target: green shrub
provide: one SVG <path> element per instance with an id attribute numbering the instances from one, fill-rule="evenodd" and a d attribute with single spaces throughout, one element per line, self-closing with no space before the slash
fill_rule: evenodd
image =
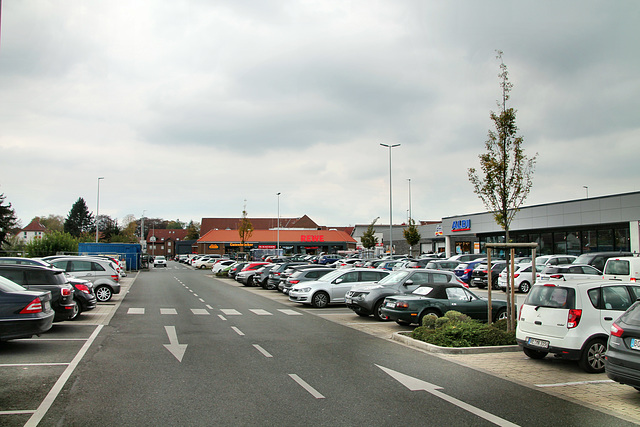
<path id="1" fill-rule="evenodd" d="M 436 345 L 446 347 L 469 347 L 486 346 L 509 345 L 516 344 L 515 332 L 506 332 L 506 321 L 500 321 L 498 327 L 482 323 L 456 311 L 448 311 L 443 317 L 437 318 L 433 316 L 425 316 L 422 326 L 415 328 L 411 335 L 412 338 L 420 340 Z"/>

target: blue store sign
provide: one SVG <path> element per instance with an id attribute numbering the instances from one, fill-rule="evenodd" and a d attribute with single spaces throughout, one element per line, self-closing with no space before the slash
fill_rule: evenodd
<path id="1" fill-rule="evenodd" d="M 467 219 L 463 220 L 454 221 L 453 220 L 451 232 L 464 231 L 469 231 L 471 228 L 471 221 L 470 219 Z"/>

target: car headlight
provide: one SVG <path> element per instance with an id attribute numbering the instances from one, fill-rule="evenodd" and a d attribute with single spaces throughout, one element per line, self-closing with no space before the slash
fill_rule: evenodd
<path id="1" fill-rule="evenodd" d="M 307 293 L 311 291 L 311 288 L 309 287 L 304 287 L 306 288 L 301 288 L 297 289 L 297 291 L 305 293 Z"/>
<path id="2" fill-rule="evenodd" d="M 369 293 L 367 292 L 362 292 L 364 293 L 359 293 L 353 296 L 353 300 L 360 300 L 358 301 L 364 300 Z"/>

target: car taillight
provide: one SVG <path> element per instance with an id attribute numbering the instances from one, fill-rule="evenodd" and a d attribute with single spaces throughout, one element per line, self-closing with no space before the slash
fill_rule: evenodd
<path id="1" fill-rule="evenodd" d="M 119 282 L 119 276 L 117 275 L 111 275 L 111 277 L 115 282 Z"/>
<path id="2" fill-rule="evenodd" d="M 90 291 L 87 285 L 81 284 L 77 284 L 76 283 L 75 288 L 87 294 L 90 294 Z"/>
<path id="3" fill-rule="evenodd" d="M 515 278 L 519 277 L 520 273 L 514 273 L 513 277 Z"/>
<path id="4" fill-rule="evenodd" d="M 292 284 L 297 284 L 301 281 L 299 280 L 290 280 L 289 282 Z"/>
<path id="5" fill-rule="evenodd" d="M 64 287 L 62 288 L 61 289 L 61 295 L 63 296 L 67 296 L 71 295 L 72 290 L 69 288 Z"/>
<path id="6" fill-rule="evenodd" d="M 621 337 L 624 331 L 620 326 L 615 323 L 613 323 L 610 329 L 611 334 L 612 336 Z"/>
<path id="7" fill-rule="evenodd" d="M 29 314 L 38 313 L 43 311 L 41 299 L 37 297 L 30 303 L 24 308 L 20 311 L 20 314 Z"/>
<path id="8" fill-rule="evenodd" d="M 409 308 L 409 304 L 406 302 L 397 302 L 395 305 L 396 308 Z"/>
<path id="9" fill-rule="evenodd" d="M 521 319 L 523 304 L 520 306 L 520 310 L 518 316 L 518 321 L 522 320 Z"/>
<path id="10" fill-rule="evenodd" d="M 548 276 L 553 279 L 562 279 L 563 277 L 563 275 L 561 274 L 556 274 Z"/>
<path id="11" fill-rule="evenodd" d="M 471 269 L 465 269 L 463 274 L 468 274 L 474 270 Z"/>
<path id="12" fill-rule="evenodd" d="M 577 327 L 579 323 L 581 318 L 582 310 L 580 309 L 570 309 L 569 311 L 567 323 L 567 328 L 569 329 Z"/>

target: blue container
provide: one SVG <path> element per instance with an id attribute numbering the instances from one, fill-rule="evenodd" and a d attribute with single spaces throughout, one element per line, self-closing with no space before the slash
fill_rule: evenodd
<path id="1" fill-rule="evenodd" d="M 80 255 L 110 255 L 126 261 L 126 266 L 127 270 L 138 270 L 140 265 L 140 259 L 142 251 L 140 244 L 122 243 L 79 243 L 78 251 Z"/>

